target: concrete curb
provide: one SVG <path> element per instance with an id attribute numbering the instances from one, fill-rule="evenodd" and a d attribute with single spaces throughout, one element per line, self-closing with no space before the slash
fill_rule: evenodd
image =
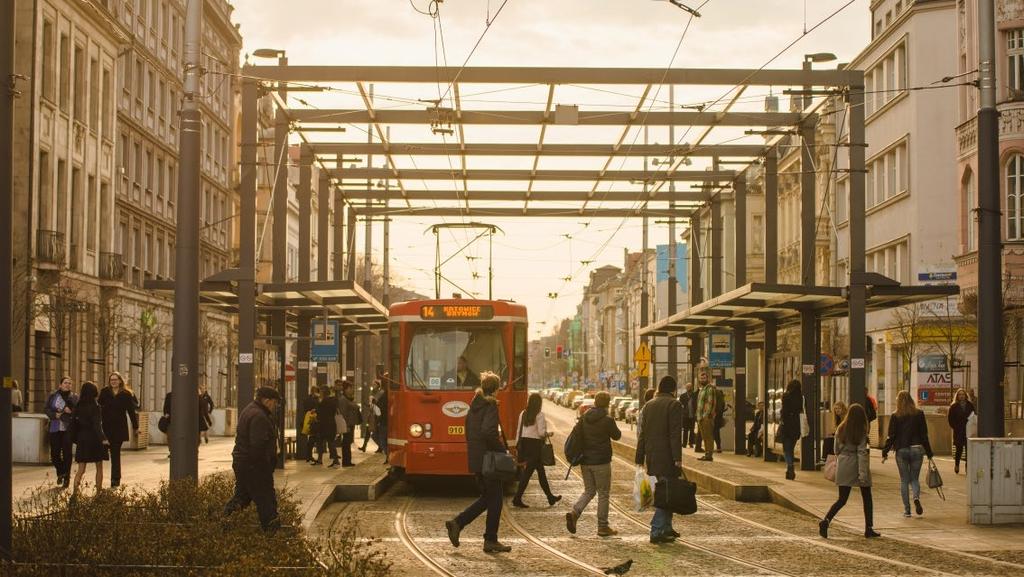
<path id="1" fill-rule="evenodd" d="M 375 501 L 384 494 L 394 482 L 394 478 L 389 471 L 385 471 L 368 484 L 345 484 L 335 485 L 332 489 L 327 483 L 315 498 L 315 502 L 307 510 L 303 517 L 303 526 L 308 529 L 322 511 L 332 504 L 338 502 Z"/>

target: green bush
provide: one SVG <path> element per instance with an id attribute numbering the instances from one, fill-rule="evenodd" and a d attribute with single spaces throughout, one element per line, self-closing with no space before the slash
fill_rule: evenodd
<path id="1" fill-rule="evenodd" d="M 254 505 L 227 518 L 221 512 L 233 492 L 233 478 L 229 475 L 210 475 L 198 482 L 164 482 L 156 492 L 123 487 L 74 498 L 62 490 L 38 489 L 21 503 L 16 514 L 13 540 L 15 564 L 0 567 L 2 575 L 23 576 L 146 576 L 173 575 L 220 576 L 287 575 L 316 577 L 385 576 L 391 565 L 375 542 L 358 539 L 352 531 L 339 531 L 320 538 L 311 538 L 300 527 L 301 517 L 296 500 L 288 490 L 278 492 L 279 514 L 284 528 L 270 535 L 259 527 Z"/>

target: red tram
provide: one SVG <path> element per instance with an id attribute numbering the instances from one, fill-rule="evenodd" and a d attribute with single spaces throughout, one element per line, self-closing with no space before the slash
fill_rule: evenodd
<path id="1" fill-rule="evenodd" d="M 468 475 L 465 435 L 465 419 L 482 371 L 492 371 L 501 377 L 501 387 L 497 394 L 501 426 L 510 447 L 514 447 L 518 415 L 525 407 L 527 399 L 527 312 L 525 306 L 505 301 L 458 299 L 407 301 L 390 306 L 388 420 L 389 463 L 395 470 L 411 475 Z"/>

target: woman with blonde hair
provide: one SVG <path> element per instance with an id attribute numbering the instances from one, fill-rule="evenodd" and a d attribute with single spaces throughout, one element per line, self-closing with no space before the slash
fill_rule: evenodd
<path id="1" fill-rule="evenodd" d="M 139 424 L 137 412 L 137 401 L 128 383 L 119 372 L 115 371 L 109 375 L 107 383 L 99 393 L 98 403 L 100 407 L 103 431 L 109 444 L 111 467 L 111 487 L 119 487 L 121 476 L 121 445 L 130 440 L 128 425 L 129 421 L 134 432 L 138 436 Z"/>
<path id="2" fill-rule="evenodd" d="M 834 431 L 838 431 L 839 426 L 845 418 L 848 411 L 847 405 L 842 400 L 835 400 L 831 406 L 831 412 L 833 419 Z M 835 445 L 835 432 L 824 439 L 822 452 L 823 458 L 834 453 Z"/>
<path id="3" fill-rule="evenodd" d="M 919 478 L 924 454 L 931 462 L 933 454 L 928 435 L 927 423 L 923 412 L 917 408 L 913 398 L 907 391 L 899 391 L 896 401 L 897 411 L 891 416 L 888 428 L 888 437 L 882 452 L 882 459 L 884 464 L 890 450 L 896 450 L 896 459 L 901 481 L 900 487 L 904 508 L 904 517 L 911 517 L 910 498 L 910 489 L 913 489 L 913 501 L 917 515 L 923 515 L 923 508 L 920 501 L 920 483 Z"/>
<path id="4" fill-rule="evenodd" d="M 826 515 L 819 523 L 819 533 L 823 538 L 827 538 L 829 524 L 847 502 L 853 486 L 859 486 L 862 498 L 865 522 L 865 538 L 873 538 L 881 536 L 873 530 L 873 501 L 871 491 L 870 463 L 868 441 L 868 422 L 865 410 L 860 404 L 852 403 L 843 421 L 837 429 L 835 440 L 835 452 L 837 456 L 836 481 L 839 491 L 839 496 Z"/>
<path id="5" fill-rule="evenodd" d="M 955 449 L 955 464 L 954 471 L 957 475 L 960 470 L 960 463 L 963 456 L 967 440 L 967 426 L 970 416 L 975 413 L 975 405 L 969 400 L 967 392 L 962 388 L 956 391 L 954 399 L 949 408 L 947 416 L 948 423 L 952 430 Z"/>

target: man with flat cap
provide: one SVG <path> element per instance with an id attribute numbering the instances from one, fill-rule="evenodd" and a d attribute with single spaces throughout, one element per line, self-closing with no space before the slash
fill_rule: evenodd
<path id="1" fill-rule="evenodd" d="M 248 506 L 251 501 L 255 503 L 260 523 L 265 531 L 273 532 L 280 527 L 273 474 L 277 458 L 277 429 L 274 416 L 281 397 L 276 389 L 269 387 L 260 387 L 257 391 L 255 400 L 242 410 L 237 424 L 234 448 L 232 452 L 232 467 L 235 477 L 235 492 L 225 507 L 225 516 Z"/>

